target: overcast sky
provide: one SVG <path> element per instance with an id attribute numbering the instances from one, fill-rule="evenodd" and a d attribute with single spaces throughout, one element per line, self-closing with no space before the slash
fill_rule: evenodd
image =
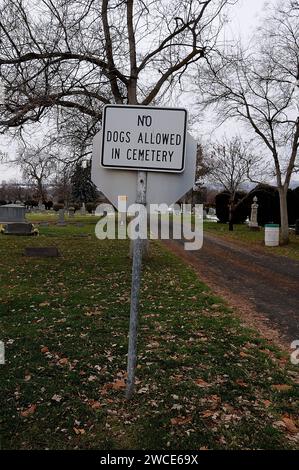
<path id="1" fill-rule="evenodd" d="M 245 43 L 250 37 L 255 27 L 258 23 L 259 18 L 263 13 L 264 8 L 266 4 L 276 3 L 276 0 L 239 0 L 238 4 L 231 8 L 230 13 L 231 22 L 227 27 L 225 33 L 227 40 L 229 36 L 240 37 Z M 5 179 L 6 180 L 13 178 L 19 178 L 20 174 L 15 167 L 9 167 L 6 165 L 0 164 L 0 182 Z M 15 146 L 12 142 L 8 142 L 7 140 L 0 136 L 0 148 L 5 151 L 10 155 L 14 155 L 15 150 Z M 224 133 L 220 129 L 218 133 Z M 282 2 L 284 0 L 278 0 Z"/>

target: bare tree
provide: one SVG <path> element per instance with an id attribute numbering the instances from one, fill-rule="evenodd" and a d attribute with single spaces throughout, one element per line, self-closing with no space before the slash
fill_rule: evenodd
<path id="1" fill-rule="evenodd" d="M 266 20 L 264 26 L 258 31 L 256 51 L 249 53 L 240 49 L 236 52 L 232 53 L 219 54 L 217 58 L 207 59 L 209 65 L 205 73 L 200 77 L 199 86 L 205 94 L 204 104 L 209 106 L 213 104 L 222 122 L 230 118 L 236 118 L 246 123 L 252 130 L 261 143 L 266 147 L 273 159 L 274 173 L 280 198 L 281 226 L 281 243 L 286 244 L 289 240 L 287 201 L 287 193 L 292 175 L 295 169 L 299 142 L 299 114 L 298 97 L 299 63 L 299 0 L 286 0 L 283 5 L 279 4 Z"/>
<path id="2" fill-rule="evenodd" d="M 103 106 L 108 103 L 143 104 L 158 103 L 179 80 L 188 67 L 211 53 L 215 46 L 222 23 L 222 12 L 227 5 L 233 4 L 238 0 L 175 0 L 171 2 L 167 0 L 85 0 L 1 0 L 0 15 L 0 76 L 4 82 L 6 93 L 5 103 L 0 107 L 0 129 L 15 128 L 20 130 L 24 124 L 55 116 L 61 133 L 76 141 L 78 145 L 83 144 L 84 148 L 98 129 Z M 76 133 L 77 128 L 84 128 L 84 132 Z"/>
<path id="3" fill-rule="evenodd" d="M 49 178 L 54 172 L 56 168 L 57 162 L 55 158 L 48 148 L 40 147 L 28 147 L 26 148 L 20 148 L 15 162 L 21 169 L 23 174 L 23 178 L 27 181 L 33 183 L 36 188 L 39 201 L 44 202 L 46 199 L 46 191 L 45 184 Z"/>
<path id="4" fill-rule="evenodd" d="M 229 212 L 229 230 L 233 231 L 233 220 L 235 211 L 244 201 L 247 195 L 242 198 L 237 199 L 237 193 L 242 189 L 242 185 L 247 181 L 251 181 L 261 174 L 261 165 L 262 157 L 252 154 L 249 149 L 248 143 L 242 141 L 240 137 L 236 136 L 229 140 L 226 138 L 220 143 L 213 144 L 210 154 L 209 163 L 209 176 L 215 183 L 220 184 L 225 191 L 229 194 L 229 200 L 228 204 Z"/>
<path id="5" fill-rule="evenodd" d="M 73 169 L 73 167 L 69 165 L 62 165 L 57 167 L 55 172 L 52 178 L 51 177 L 51 182 L 53 198 L 59 202 L 63 201 L 65 207 L 68 207 L 71 199 L 71 194 L 72 190 L 71 183 L 71 176 Z"/>

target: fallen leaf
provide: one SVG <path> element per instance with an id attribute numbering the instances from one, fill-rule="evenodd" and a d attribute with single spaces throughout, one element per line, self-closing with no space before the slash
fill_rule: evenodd
<path id="1" fill-rule="evenodd" d="M 93 375 L 90 375 L 87 380 L 90 382 L 96 381 L 97 380 L 97 376 Z"/>
<path id="2" fill-rule="evenodd" d="M 207 418 L 208 418 L 214 415 L 215 412 L 213 411 L 208 410 L 201 413 L 201 415 L 202 417 Z"/>
<path id="3" fill-rule="evenodd" d="M 248 354 L 242 351 L 241 350 L 239 354 L 240 356 L 241 357 L 245 357 L 243 358 L 250 356 Z"/>
<path id="4" fill-rule="evenodd" d="M 247 385 L 242 379 L 237 379 L 235 382 L 241 387 L 245 388 L 248 387 L 248 383 Z"/>
<path id="5" fill-rule="evenodd" d="M 92 409 L 97 409 L 101 408 L 102 404 L 101 406 L 100 402 L 94 400 L 90 400 L 89 399 L 88 404 Z"/>
<path id="6" fill-rule="evenodd" d="M 184 407 L 182 405 L 178 404 L 174 404 L 171 409 L 174 410 L 180 410 Z"/>
<path id="7" fill-rule="evenodd" d="M 54 394 L 51 399 L 54 401 L 59 403 L 62 399 L 62 396 L 58 395 L 59 394 Z"/>
<path id="8" fill-rule="evenodd" d="M 192 421 L 192 417 L 191 416 L 189 417 L 181 417 L 173 418 L 170 420 L 172 425 L 176 426 L 178 425 L 182 425 L 190 423 Z"/>
<path id="9" fill-rule="evenodd" d="M 272 385 L 272 388 L 278 391 L 288 391 L 292 389 L 292 386 L 291 385 L 283 384 L 274 384 L 276 385 Z"/>
<path id="10" fill-rule="evenodd" d="M 23 417 L 27 417 L 34 414 L 36 410 L 37 406 L 38 405 L 32 405 L 30 406 L 25 410 L 20 413 L 21 416 Z"/>
<path id="11" fill-rule="evenodd" d="M 269 400 L 264 400 L 262 401 L 265 407 L 268 408 L 270 405 L 271 407 L 271 401 Z"/>
<path id="12" fill-rule="evenodd" d="M 293 419 L 289 417 L 283 417 L 282 420 L 285 424 L 288 431 L 293 434 L 297 434 L 299 432 L 299 428 L 296 425 Z"/>
<path id="13" fill-rule="evenodd" d="M 49 351 L 48 347 L 44 346 L 46 347 L 41 348 L 41 353 L 45 353 L 49 352 Z"/>
<path id="14" fill-rule="evenodd" d="M 200 379 L 195 380 L 196 385 L 203 388 L 205 387 L 209 387 L 211 385 L 209 384 L 205 381 L 204 380 L 199 378 Z"/>
<path id="15" fill-rule="evenodd" d="M 64 365 L 68 363 L 68 359 L 67 358 L 63 358 L 58 361 L 60 365 Z"/>
<path id="16" fill-rule="evenodd" d="M 73 429 L 76 435 L 80 435 L 85 434 L 86 431 L 84 429 L 76 428 L 74 427 Z"/>
<path id="17" fill-rule="evenodd" d="M 119 379 L 114 382 L 113 381 L 112 388 L 115 390 L 119 390 L 125 388 L 126 386 L 124 379 Z"/>

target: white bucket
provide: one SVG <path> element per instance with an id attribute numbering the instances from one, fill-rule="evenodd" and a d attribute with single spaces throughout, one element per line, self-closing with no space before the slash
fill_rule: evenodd
<path id="1" fill-rule="evenodd" d="M 279 246 L 279 239 L 280 229 L 278 224 L 266 224 L 265 227 L 265 245 L 268 246 Z"/>

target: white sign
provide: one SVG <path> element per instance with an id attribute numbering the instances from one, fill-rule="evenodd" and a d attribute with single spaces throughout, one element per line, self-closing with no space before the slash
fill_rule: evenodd
<path id="1" fill-rule="evenodd" d="M 186 136 L 187 110 L 178 108 L 164 108 L 122 105 L 106 105 L 103 112 L 102 142 L 101 155 L 101 165 L 107 168 L 114 169 L 137 170 L 168 172 L 184 172 Z"/>
<path id="2" fill-rule="evenodd" d="M 163 202 L 169 205 L 176 202 L 182 196 L 191 189 L 195 181 L 196 159 L 196 152 L 197 146 L 196 142 L 189 133 L 187 133 L 186 144 L 185 169 L 183 173 L 170 173 L 148 172 L 147 179 L 147 194 L 146 196 L 147 204 L 158 204 Z M 137 171 L 125 171 L 120 168 L 118 172 L 113 169 L 101 167 L 101 154 L 102 140 L 101 131 L 94 136 L 93 147 L 92 170 L 92 180 L 97 187 L 102 191 L 111 203 L 118 208 L 118 195 L 127 196 L 127 204 L 128 206 L 136 202 L 137 192 Z"/>

